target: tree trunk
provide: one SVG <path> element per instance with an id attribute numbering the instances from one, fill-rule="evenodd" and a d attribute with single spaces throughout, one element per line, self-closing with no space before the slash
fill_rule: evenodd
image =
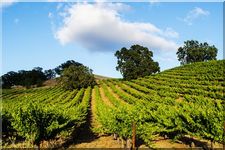
<path id="1" fill-rule="evenodd" d="M 126 142 L 122 137 L 121 140 L 122 146 L 121 144 L 122 148 L 126 148 Z"/>
<path id="2" fill-rule="evenodd" d="M 116 140 L 117 140 L 117 136 L 118 137 L 116 133 L 113 134 L 113 139 Z"/>
<path id="3" fill-rule="evenodd" d="M 194 148 L 195 146 L 194 142 L 192 141 L 190 145 L 191 148 Z"/>
<path id="4" fill-rule="evenodd" d="M 191 146 L 192 148 L 195 147 L 195 143 L 192 141 L 194 141 L 194 137 L 192 135 L 191 138 Z"/>
<path id="5" fill-rule="evenodd" d="M 214 149 L 213 146 L 213 140 L 211 140 L 211 149 L 213 150 Z"/>
<path id="6" fill-rule="evenodd" d="M 126 146 L 127 144 L 127 147 L 125 147 L 131 149 L 132 147 L 132 143 L 131 139 L 127 139 L 126 143 L 127 142 Z"/>

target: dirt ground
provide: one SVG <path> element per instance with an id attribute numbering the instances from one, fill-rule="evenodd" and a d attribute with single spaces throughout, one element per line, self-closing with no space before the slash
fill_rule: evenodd
<path id="1" fill-rule="evenodd" d="M 154 141 L 153 140 L 153 144 L 151 148 L 192 148 L 198 148 L 203 149 L 201 148 L 208 149 L 209 149 L 211 145 L 209 144 L 212 144 L 208 141 L 193 141 L 193 143 L 190 142 L 190 140 L 188 141 L 183 140 L 175 142 L 174 142 L 170 139 L 165 139 L 162 137 L 161 137 Z M 70 148 L 124 148 L 122 143 L 121 140 L 115 140 L 114 141 L 113 136 L 101 136 L 89 141 L 79 141 L 81 142 L 70 146 Z M 213 148 L 223 148 L 223 146 L 222 144 L 214 143 L 213 146 Z M 143 144 L 139 145 L 138 144 L 138 148 L 150 148 Z"/>
<path id="2" fill-rule="evenodd" d="M 71 145 L 70 148 L 121 148 L 121 146 L 117 140 L 113 140 L 113 137 L 111 136 L 101 136 L 97 138 L 92 141 L 88 141 L 79 143 L 75 145 Z"/>

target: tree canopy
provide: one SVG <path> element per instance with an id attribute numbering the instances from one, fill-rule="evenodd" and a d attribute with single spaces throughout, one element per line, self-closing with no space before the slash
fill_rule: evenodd
<path id="1" fill-rule="evenodd" d="M 73 60 L 69 60 L 67 61 L 64 63 L 63 63 L 57 67 L 55 68 L 55 72 L 59 75 L 61 75 L 64 69 L 67 68 L 72 65 L 76 66 L 80 66 L 84 65 L 80 63 Z"/>
<path id="2" fill-rule="evenodd" d="M 56 77 L 56 73 L 54 69 L 47 69 L 49 70 L 45 70 L 44 73 L 45 74 L 47 79 L 52 79 Z"/>
<path id="3" fill-rule="evenodd" d="M 32 85 L 41 86 L 42 83 L 46 80 L 47 80 L 47 75 L 41 70 L 44 70 L 40 67 L 36 67 L 31 70 L 25 71 L 26 70 L 21 70 L 17 72 L 11 71 L 5 74 L 1 77 L 1 82 L 2 88 L 11 88 L 11 86 L 19 85 L 24 86 L 28 88 L 32 86 Z"/>
<path id="4" fill-rule="evenodd" d="M 80 63 L 73 60 L 69 60 L 64 63 L 63 63 L 54 69 L 43 70 L 41 67 L 36 67 L 31 70 L 25 71 L 27 70 L 21 70 L 17 72 L 11 71 L 1 76 L 0 85 L 4 88 L 10 88 L 13 86 L 23 86 L 28 88 L 31 87 L 37 86 L 41 86 L 44 81 L 55 78 L 57 74 L 61 76 L 59 80 L 66 89 L 69 89 L 80 88 L 94 85 L 95 81 L 94 76 L 92 73 L 92 70 Z"/>
<path id="5" fill-rule="evenodd" d="M 179 47 L 177 53 L 176 52 L 178 59 L 182 65 L 185 64 L 189 64 L 189 63 L 205 61 L 212 60 L 216 60 L 217 52 L 218 51 L 216 47 L 214 45 L 210 46 L 207 42 L 201 43 L 195 40 L 188 40 L 184 42 L 184 46 L 183 47 Z"/>
<path id="6" fill-rule="evenodd" d="M 74 65 L 70 65 L 69 67 L 64 69 L 62 73 L 61 72 L 60 82 L 63 88 L 65 88 L 67 90 L 71 90 L 76 89 L 85 88 L 89 86 L 94 86 L 95 84 L 95 79 L 93 73 L 92 75 L 92 70 L 87 67 L 83 65 L 78 66 Z"/>
<path id="7" fill-rule="evenodd" d="M 142 77 L 147 76 L 160 71 L 160 68 L 158 62 L 153 61 L 152 56 L 153 58 L 153 52 L 151 51 L 146 47 L 145 47 L 138 45 L 133 45 L 128 49 L 124 47 L 120 50 L 116 51 L 115 56 L 117 57 L 118 61 L 117 60 L 118 66 L 115 68 L 119 71 L 120 71 L 123 76 L 124 79 L 127 80 L 135 79 L 139 77 Z"/>

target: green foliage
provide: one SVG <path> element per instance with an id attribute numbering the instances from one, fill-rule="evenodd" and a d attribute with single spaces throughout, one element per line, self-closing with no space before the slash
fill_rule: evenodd
<path id="1" fill-rule="evenodd" d="M 2 112 L 1 113 L 1 119 L 2 123 L 1 121 L 2 125 L 2 132 L 7 136 L 8 136 L 13 132 L 15 131 L 12 126 L 11 121 L 12 123 L 12 118 L 11 114 L 6 111 Z"/>
<path id="2" fill-rule="evenodd" d="M 216 47 L 213 45 L 214 46 L 210 46 L 207 42 L 201 43 L 200 43 L 197 41 L 192 40 L 188 40 L 184 42 L 184 46 L 183 47 L 179 47 L 177 53 L 176 52 L 179 61 L 180 61 L 182 65 L 185 64 L 187 64 L 195 62 L 205 61 L 212 60 L 216 60 L 217 52 L 218 51 Z"/>
<path id="3" fill-rule="evenodd" d="M 28 71 L 22 70 L 21 70 L 17 72 L 11 71 L 7 73 L 2 76 L 2 88 L 11 88 L 11 86 L 18 85 L 24 86 L 28 88 L 29 88 L 34 85 L 39 86 L 43 85 L 42 84 L 47 78 L 45 74 L 40 67 L 36 67 L 33 69 Z"/>
<path id="4" fill-rule="evenodd" d="M 84 89 L 71 91 L 66 91 L 61 88 L 57 87 L 53 87 L 51 88 L 40 88 L 21 90 L 16 90 L 12 89 L 8 90 L 3 90 L 3 110 L 2 114 L 3 124 L 3 128 L 5 132 L 3 132 L 4 137 L 8 134 L 14 138 L 19 135 L 34 144 L 39 145 L 42 140 L 48 140 L 53 138 L 57 136 L 64 137 L 64 138 L 70 136 L 72 132 L 77 130 L 86 122 L 86 118 L 88 113 L 89 104 L 91 93 L 91 87 Z"/>
<path id="5" fill-rule="evenodd" d="M 103 80 L 99 81 L 99 85 L 94 86 L 94 94 L 91 93 L 92 87 L 86 89 L 82 88 L 80 90 L 66 91 L 60 88 L 42 88 L 22 90 L 3 90 L 3 109 L 9 112 L 15 112 L 14 115 L 6 115 L 9 116 L 16 116 L 24 112 L 30 112 L 23 115 L 25 124 L 28 122 L 25 118 L 30 118 L 31 114 L 43 114 L 26 110 L 28 106 L 27 99 L 33 103 L 37 103 L 44 114 L 47 110 L 47 114 L 42 116 L 51 116 L 51 111 L 57 118 L 51 125 L 47 124 L 45 130 L 48 134 L 43 138 L 54 137 L 55 133 L 62 135 L 60 131 L 64 131 L 70 133 L 72 128 L 76 129 L 86 121 L 87 114 L 90 103 L 89 101 L 92 94 L 93 106 L 93 116 L 98 125 L 93 130 L 99 133 L 111 134 L 115 133 L 124 139 L 128 139 L 132 137 L 132 124 L 136 123 L 136 138 L 144 141 L 146 145 L 152 147 L 152 141 L 158 136 L 162 136 L 166 135 L 174 140 L 187 135 L 202 139 L 206 139 L 222 143 L 224 139 L 223 128 L 225 118 L 224 103 L 224 70 L 224 60 L 214 61 L 206 62 L 199 62 L 178 67 L 147 77 L 129 81 L 117 80 L 118 79 Z M 35 127 L 33 124 L 24 129 L 25 133 L 36 132 Z M 13 125 L 17 132 L 21 131 L 22 125 L 18 126 Z M 13 122 L 19 119 L 14 119 L 9 117 L 8 121 Z M 105 101 L 110 101 L 110 105 Z M 59 118 L 57 114 L 61 114 Z"/>
<path id="6" fill-rule="evenodd" d="M 128 80 L 135 79 L 139 77 L 142 77 L 147 76 L 160 71 L 159 65 L 158 62 L 154 62 L 152 58 L 153 56 L 153 52 L 148 50 L 148 49 L 149 48 L 138 45 L 133 45 L 128 49 L 124 47 L 120 50 L 116 51 L 115 56 L 117 57 L 118 61 L 117 60 L 118 66 L 115 68 L 122 73 L 124 79 Z"/>
<path id="7" fill-rule="evenodd" d="M 71 66 L 71 65 L 76 66 L 82 66 L 84 65 L 78 62 L 73 61 L 75 60 L 69 60 L 67 61 L 64 63 L 63 63 L 54 69 L 56 73 L 56 74 L 61 75 L 64 70 L 65 69 Z"/>
<path id="8" fill-rule="evenodd" d="M 59 118 L 62 117 L 53 110 L 42 108 L 45 107 L 39 104 L 30 103 L 30 104 L 16 110 L 15 111 L 12 115 L 13 116 L 13 120 L 12 124 L 15 129 L 17 130 L 19 135 L 26 138 L 26 140 L 31 141 L 33 144 L 38 145 L 39 145 L 41 141 L 49 138 L 50 133 L 51 129 L 50 127 L 54 125 L 54 124 L 58 124 Z"/>
<path id="9" fill-rule="evenodd" d="M 96 115 L 98 121 L 101 125 L 102 132 L 110 134 L 115 133 L 124 139 L 128 139 L 132 137 L 132 124 L 136 122 L 136 138 L 144 141 L 146 145 L 152 147 L 153 145 L 152 140 L 158 136 L 162 136 L 166 135 L 174 140 L 176 140 L 183 136 L 189 135 L 201 139 L 205 139 L 222 143 L 224 138 L 223 131 L 223 127 L 225 118 L 224 111 L 224 100 L 223 96 L 224 90 L 223 77 L 224 73 L 223 72 L 224 60 L 218 61 L 201 62 L 180 67 L 165 71 L 155 75 L 130 81 L 124 81 L 113 79 L 100 81 L 99 83 L 105 95 L 114 106 L 110 106 L 105 103 L 105 97 L 101 97 L 99 90 L 99 87 L 95 86 L 95 94 L 97 111 Z"/>
<path id="10" fill-rule="evenodd" d="M 44 73 L 46 77 L 48 80 L 51 79 L 55 78 L 56 77 L 56 73 L 54 69 L 47 69 L 49 70 L 45 70 Z"/>
<path id="11" fill-rule="evenodd" d="M 92 75 L 92 70 L 85 66 L 76 66 L 72 65 L 63 70 L 61 77 L 60 82 L 62 85 L 64 89 L 69 90 L 84 88 L 88 87 L 89 86 L 93 86 L 95 85 L 95 81 L 93 73 Z"/>
<path id="12" fill-rule="evenodd" d="M 27 70 L 21 70 L 17 72 L 11 71 L 1 76 L 0 82 L 0 86 L 5 89 L 9 89 L 13 86 L 19 86 L 17 85 L 23 86 L 27 88 L 34 87 L 32 86 L 37 86 L 37 87 L 41 86 L 44 81 L 55 78 L 56 76 L 56 74 L 61 75 L 64 69 L 65 69 L 72 65 L 75 66 L 80 66 L 84 67 L 83 64 L 76 62 L 72 60 L 68 60 L 68 61 L 60 65 L 54 69 L 50 69 L 43 71 L 44 70 L 40 67 L 36 67 L 31 70 L 25 71 Z"/>

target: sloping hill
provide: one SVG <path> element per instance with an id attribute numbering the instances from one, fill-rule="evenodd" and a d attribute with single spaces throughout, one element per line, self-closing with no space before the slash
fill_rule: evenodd
<path id="1" fill-rule="evenodd" d="M 1 98 L 3 99 L 2 106 L 3 130 L 4 136 L 3 143 L 7 144 L 10 140 L 6 135 L 14 135 L 15 131 L 21 131 L 17 127 L 7 126 L 16 124 L 15 113 L 20 108 L 29 108 L 30 105 L 28 101 L 41 106 L 45 109 L 46 113 L 53 112 L 69 119 L 76 124 L 84 124 L 81 126 L 70 126 L 64 130 L 64 124 L 60 125 L 61 121 L 51 126 L 52 130 L 59 127 L 57 125 L 63 126 L 62 131 L 58 131 L 57 134 L 60 139 L 65 139 L 65 144 L 61 141 L 59 145 L 66 145 L 72 148 L 77 146 L 79 148 L 93 145 L 105 148 L 110 145 L 115 145 L 115 141 L 113 141 L 113 137 L 108 136 L 97 139 L 103 135 L 114 135 L 118 142 L 116 147 L 130 147 L 132 143 L 133 130 L 136 130 L 136 142 L 135 146 L 147 147 L 170 148 L 185 148 L 191 146 L 208 148 L 213 146 L 215 148 L 222 147 L 222 143 L 225 135 L 223 130 L 225 118 L 224 104 L 225 100 L 224 95 L 225 91 L 224 74 L 224 67 L 225 59 L 218 61 L 214 61 L 197 63 L 173 68 L 151 76 L 130 81 L 124 81 L 120 79 L 108 79 L 98 80 L 98 85 L 92 88 L 69 91 L 65 91 L 59 87 L 53 87 L 26 89 L 20 89 L 2 90 Z M 171 139 L 179 140 L 179 143 L 171 144 Z M 90 130 L 90 134 L 86 134 L 85 130 Z M 80 131 L 81 137 L 77 131 Z M 50 144 L 51 148 L 55 146 Z M 106 144 L 104 145 L 105 140 L 107 140 Z M 48 148 L 48 144 L 44 146 Z M 21 147 L 27 147 L 26 145 Z"/>
<path id="2" fill-rule="evenodd" d="M 56 79 L 52 79 L 46 80 L 43 84 L 43 86 L 48 87 L 53 87 L 57 85 L 58 84 L 57 81 L 58 78 L 54 78 Z M 100 80 L 109 79 L 113 79 L 110 77 L 108 77 L 94 74 L 94 77 L 96 81 Z M 17 90 L 19 87 L 20 86 L 17 86 Z"/>
<path id="3" fill-rule="evenodd" d="M 204 96 L 205 98 L 209 98 L 221 100 L 225 100 L 223 94 L 225 91 L 224 87 L 225 85 L 224 78 L 225 80 L 224 74 L 225 60 L 221 60 L 219 61 L 201 62 L 182 66 L 167 70 L 160 73 L 143 78 L 138 78 L 140 79 L 130 81 L 108 80 L 109 84 L 112 83 L 116 83 L 114 84 L 130 94 L 134 95 L 135 91 L 145 94 L 155 94 L 162 97 L 169 97 L 177 99 L 183 97 L 187 94 L 187 95 L 198 96 Z M 129 91 L 129 89 L 132 90 L 133 91 Z M 141 99 L 144 97 L 140 97 Z"/>
<path id="4" fill-rule="evenodd" d="M 95 79 L 97 80 L 110 79 L 112 77 L 108 77 L 100 75 L 94 74 Z"/>
<path id="5" fill-rule="evenodd" d="M 135 121 L 136 125 L 137 139 L 143 140 L 146 145 L 151 145 L 156 137 L 163 136 L 173 138 L 191 136 L 192 143 L 196 139 L 206 139 L 208 140 L 222 142 L 223 138 L 223 127 L 225 119 L 224 114 L 224 109 L 223 105 L 225 100 L 224 93 L 225 92 L 224 85 L 224 60 L 215 61 L 195 63 L 178 67 L 150 76 L 130 81 L 123 81 L 116 79 L 104 80 L 100 82 L 100 86 L 96 87 L 96 93 L 100 93 L 99 98 L 103 99 L 97 106 L 102 107 L 98 109 L 104 110 L 104 114 L 98 113 L 99 121 L 102 125 L 102 129 L 107 133 L 116 133 L 125 138 L 131 138 L 132 132 L 132 125 Z M 105 99 L 114 105 L 112 106 L 107 106 L 104 99 Z"/>
<path id="6" fill-rule="evenodd" d="M 220 61 L 202 62 L 182 66 L 167 70 L 155 75 L 144 78 L 141 78 L 137 80 L 133 80 L 132 82 L 124 82 L 122 83 L 127 84 L 135 89 L 141 91 L 138 87 L 142 88 L 146 87 L 149 89 L 154 90 L 157 94 L 162 96 L 169 92 L 172 98 L 177 98 L 182 97 L 186 94 L 198 96 L 203 96 L 206 98 L 225 99 L 223 95 L 225 83 L 224 82 L 224 74 L 225 60 Z M 141 92 L 148 92 L 143 90 Z"/>

